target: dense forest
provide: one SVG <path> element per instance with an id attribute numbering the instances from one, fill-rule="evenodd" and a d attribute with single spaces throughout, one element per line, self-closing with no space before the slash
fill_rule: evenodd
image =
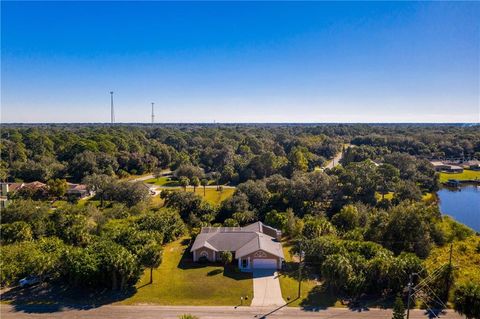
<path id="1" fill-rule="evenodd" d="M 291 177 L 294 171 L 311 171 L 341 150 L 344 143 L 361 146 L 347 161 L 359 161 L 366 158 L 376 158 L 399 153 L 424 158 L 463 158 L 480 157 L 480 134 L 477 126 L 417 125 L 303 125 L 193 125 L 149 126 L 145 125 L 112 127 L 107 125 L 88 126 L 84 125 L 15 126 L 9 125 L 2 128 L 1 171 L 1 180 L 46 181 L 52 178 L 66 178 L 73 181 L 80 181 L 84 177 L 94 173 L 124 177 L 130 174 L 142 174 L 158 168 L 177 168 L 184 163 L 201 167 L 207 173 L 215 172 L 221 175 L 222 182 L 236 184 L 253 179 L 260 179 L 275 174 Z"/>
<path id="2" fill-rule="evenodd" d="M 477 126 L 439 125 L 193 125 L 149 126 L 145 125 L 97 126 L 79 125 L 7 126 L 2 129 L 1 176 L 2 181 L 40 181 L 49 184 L 50 194 L 24 193 L 17 195 L 2 213 L 1 228 L 1 283 L 8 286 L 27 274 L 47 275 L 75 286 L 121 288 L 136 283 L 143 268 L 157 267 L 161 262 L 161 246 L 183 235 L 195 236 L 201 227 L 211 225 L 240 226 L 259 220 L 282 230 L 297 252 L 304 251 L 307 268 L 319 275 L 331 289 L 352 299 L 368 294 L 396 296 L 403 293 L 410 273 L 421 273 L 425 276 L 434 270 L 423 266 L 432 249 L 477 236 L 471 229 L 441 215 L 434 196 L 425 196 L 439 189 L 438 174 L 428 160 L 434 158 L 480 158 L 480 131 Z M 215 184 L 236 186 L 232 196 L 217 204 L 207 203 L 199 194 L 178 190 L 165 190 L 160 193 L 161 205 L 154 204 L 146 189 L 124 180 L 130 176 L 157 172 L 171 169 L 182 186 Z M 466 314 L 465 299 L 480 301 L 480 281 L 471 286 L 455 285 L 453 268 L 442 269 L 441 285 L 434 288 L 443 302 L 454 301 L 458 310 Z M 48 200 L 63 195 L 56 186 L 66 181 L 86 183 L 101 204 L 81 206 L 74 202 L 53 209 Z M 332 168 L 321 168 L 339 152 L 343 152 L 341 164 Z M 480 241 L 476 251 L 480 255 Z"/>

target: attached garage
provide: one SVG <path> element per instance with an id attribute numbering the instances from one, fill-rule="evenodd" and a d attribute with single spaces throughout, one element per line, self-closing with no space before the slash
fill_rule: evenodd
<path id="1" fill-rule="evenodd" d="M 278 268 L 276 259 L 254 259 L 253 262 L 253 268 L 256 269 L 276 269 Z"/>

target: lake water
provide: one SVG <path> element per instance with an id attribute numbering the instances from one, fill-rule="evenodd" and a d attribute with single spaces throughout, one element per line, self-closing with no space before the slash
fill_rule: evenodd
<path id="1" fill-rule="evenodd" d="M 444 188 L 438 191 L 438 196 L 440 200 L 440 209 L 442 213 L 451 216 L 456 220 L 468 226 L 478 232 L 480 232 L 480 187 L 468 185 L 470 186 L 464 186 L 456 190 Z"/>

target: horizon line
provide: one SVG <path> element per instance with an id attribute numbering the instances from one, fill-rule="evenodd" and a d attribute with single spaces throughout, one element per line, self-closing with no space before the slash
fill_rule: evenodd
<path id="1" fill-rule="evenodd" d="M 402 122 L 386 121 L 384 122 L 162 122 L 158 123 L 142 122 L 117 122 L 113 123 L 109 122 L 0 122 L 3 125 L 35 125 L 58 124 L 91 124 L 112 126 L 119 125 L 147 125 L 151 126 L 174 125 L 199 125 L 197 124 L 206 125 L 237 125 L 260 124 L 276 124 L 274 125 L 282 124 L 286 125 L 287 124 L 300 125 L 304 124 L 313 125 L 336 124 L 424 124 L 447 125 L 457 125 L 461 124 L 468 125 L 480 125 L 480 121 L 478 122 L 406 122 Z"/>

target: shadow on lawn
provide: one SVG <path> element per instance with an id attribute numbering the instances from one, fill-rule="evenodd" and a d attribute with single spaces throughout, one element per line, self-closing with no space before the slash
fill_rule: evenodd
<path id="1" fill-rule="evenodd" d="M 372 307 L 379 308 L 390 308 L 393 306 L 394 296 L 388 295 L 384 296 L 380 295 L 364 295 L 358 298 L 354 301 L 343 295 L 337 291 L 335 291 L 323 283 L 320 283 L 313 287 L 299 304 L 305 311 L 319 311 L 334 306 L 339 301 L 351 310 L 356 312 L 367 311 Z M 286 277 L 298 282 L 298 263 L 294 262 L 287 262 L 284 269 L 279 276 Z M 319 283 L 319 279 L 314 268 L 312 268 L 307 265 L 303 267 L 302 276 L 303 280 L 313 280 Z"/>
<path id="2" fill-rule="evenodd" d="M 215 269 L 207 273 L 207 276 L 213 276 L 218 275 L 224 272 L 220 269 Z"/>
<path id="3" fill-rule="evenodd" d="M 8 303 L 13 306 L 14 310 L 27 313 L 52 313 L 68 309 L 86 310 L 99 307 L 104 305 L 123 300 L 132 296 L 136 291 L 136 287 L 130 287 L 122 291 L 114 291 L 107 289 L 100 290 L 81 288 L 74 288 L 64 285 L 53 283 L 44 283 L 39 285 L 24 288 L 16 287 L 2 293 L 1 300 Z"/>

